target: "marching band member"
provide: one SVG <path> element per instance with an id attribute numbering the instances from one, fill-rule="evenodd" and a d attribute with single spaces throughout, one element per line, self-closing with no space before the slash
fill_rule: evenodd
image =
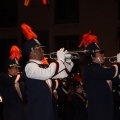
<path id="1" fill-rule="evenodd" d="M 87 109 L 87 100 L 85 95 L 84 92 L 83 84 L 79 81 L 75 81 L 74 84 L 74 94 L 72 96 L 72 100 L 73 112 L 74 112 L 73 116 L 73 120 L 88 120 Z"/>
<path id="2" fill-rule="evenodd" d="M 104 55 L 104 51 L 99 48 L 98 43 L 97 36 L 93 35 L 89 32 L 89 33 L 83 35 L 83 38 L 79 46 L 80 48 L 84 43 L 85 49 L 89 51 L 89 62 L 86 66 L 83 72 L 83 77 L 86 93 L 88 101 L 88 120 L 112 120 L 113 118 L 113 97 L 110 82 L 111 84 L 110 80 L 118 75 L 119 72 L 120 74 L 120 64 L 115 64 L 112 66 L 108 68 L 103 67 L 104 61 L 105 63 Z M 120 54 L 117 54 L 118 62 L 120 62 Z"/>
<path id="3" fill-rule="evenodd" d="M 18 74 L 19 70 L 19 60 L 21 57 L 21 52 L 19 48 L 17 46 L 13 45 L 11 48 L 10 53 L 10 58 L 5 61 L 4 72 L 0 74 L 1 93 L 2 94 L 3 102 L 3 119 L 6 120 L 25 120 L 24 117 L 23 103 L 22 99 L 22 95 L 19 84 L 21 80 L 21 76 L 22 75 Z"/>
<path id="4" fill-rule="evenodd" d="M 65 60 L 64 56 L 66 52 L 63 47 L 59 51 L 57 51 L 57 56 L 58 60 L 56 62 L 52 62 L 49 66 L 44 65 L 42 62 L 42 60 L 44 56 L 44 49 L 43 51 L 44 46 L 41 45 L 37 38 L 37 36 L 31 29 L 28 25 L 24 23 L 24 24 L 21 25 L 22 30 L 24 34 L 27 38 L 28 40 L 23 46 L 23 51 L 26 56 L 28 56 L 29 60 L 25 67 L 24 72 L 26 85 L 27 87 L 28 106 L 28 108 L 27 119 L 30 120 L 54 120 L 53 116 L 52 103 L 51 80 L 50 80 L 51 78 L 54 79 L 67 77 L 73 66 L 73 63 L 70 59 L 69 63 L 65 62 Z"/>

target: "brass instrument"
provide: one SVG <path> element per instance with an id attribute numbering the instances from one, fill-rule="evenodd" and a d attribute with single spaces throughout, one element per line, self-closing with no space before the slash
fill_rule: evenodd
<path id="1" fill-rule="evenodd" d="M 104 59 L 108 59 L 110 63 L 117 63 L 117 56 L 112 56 L 110 57 L 104 57 Z"/>
<path id="2" fill-rule="evenodd" d="M 65 59 L 80 59 L 80 57 L 79 53 L 87 53 L 89 51 L 87 50 L 75 50 L 71 51 L 67 51 L 65 54 Z M 44 54 L 44 56 L 49 56 L 51 58 L 49 59 L 57 60 L 57 52 L 53 52 L 49 54 Z"/>

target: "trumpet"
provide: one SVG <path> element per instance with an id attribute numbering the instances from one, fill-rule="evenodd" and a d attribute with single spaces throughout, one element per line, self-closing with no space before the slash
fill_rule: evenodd
<path id="1" fill-rule="evenodd" d="M 67 51 L 65 54 L 65 59 L 80 59 L 80 57 L 79 53 L 87 53 L 89 51 L 87 50 L 76 50 L 72 51 Z M 57 52 L 53 52 L 49 54 L 44 54 L 44 56 L 49 56 L 51 58 L 49 59 L 57 60 Z"/>
<path id="2" fill-rule="evenodd" d="M 110 63 L 117 63 L 117 56 L 112 56 L 110 57 L 104 57 L 104 59 L 108 59 Z"/>

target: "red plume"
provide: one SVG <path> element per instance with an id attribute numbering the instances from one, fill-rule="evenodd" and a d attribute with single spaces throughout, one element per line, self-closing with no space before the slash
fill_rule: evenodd
<path id="1" fill-rule="evenodd" d="M 21 57 L 22 57 L 21 51 L 17 46 L 13 45 L 11 48 L 10 53 L 10 57 L 9 57 L 12 61 L 15 57 L 18 61 L 20 58 Z"/>
<path id="2" fill-rule="evenodd" d="M 38 38 L 38 37 L 32 30 L 32 28 L 25 23 L 24 22 L 21 26 L 22 31 L 25 36 L 26 36 L 27 40 L 29 40 L 33 38 Z"/>
<path id="3" fill-rule="evenodd" d="M 82 76 L 81 78 L 79 74 L 74 74 L 74 78 L 75 76 L 76 81 L 81 81 L 82 83 Z"/>
<path id="4" fill-rule="evenodd" d="M 25 0 L 24 3 L 25 6 L 28 6 L 30 1 L 31 0 Z"/>
<path id="5" fill-rule="evenodd" d="M 44 58 L 42 61 L 43 65 L 44 64 L 50 65 L 49 64 L 47 60 L 49 58 L 45 57 Z"/>
<path id="6" fill-rule="evenodd" d="M 92 32 L 87 32 L 89 33 L 84 34 L 82 40 L 79 45 L 78 47 L 80 47 L 82 46 L 83 43 L 85 48 L 87 46 L 91 43 L 94 42 L 94 43 L 98 43 L 97 36 L 89 34 Z"/>

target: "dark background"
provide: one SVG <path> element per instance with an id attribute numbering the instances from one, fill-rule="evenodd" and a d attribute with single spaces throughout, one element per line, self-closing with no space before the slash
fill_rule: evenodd
<path id="1" fill-rule="evenodd" d="M 45 53 L 55 52 L 62 47 L 68 50 L 79 50 L 78 46 L 83 34 L 88 32 L 91 30 L 93 34 L 97 35 L 99 40 L 99 44 L 101 49 L 105 50 L 106 56 L 115 56 L 119 52 L 120 48 L 120 30 L 119 26 L 120 14 L 120 0 L 103 0 L 96 2 L 96 0 L 88 1 L 90 0 L 46 0 L 48 4 L 44 5 L 41 0 L 30 0 L 29 6 L 25 6 L 24 3 L 25 0 L 0 0 L 0 56 L 0 70 L 2 71 L 3 66 L 4 62 L 9 56 L 9 52 L 12 45 L 18 45 L 19 48 L 22 49 L 22 46 L 26 40 L 19 26 L 23 23 L 27 23 L 30 27 L 31 26 L 34 32 L 38 35 L 38 39 L 41 43 L 41 44 L 46 46 Z M 74 68 L 73 68 L 72 72 L 78 72 L 82 63 L 82 55 L 80 60 L 73 60 L 75 64 Z M 21 61 L 21 66 L 23 67 L 27 60 L 23 57 Z"/>

